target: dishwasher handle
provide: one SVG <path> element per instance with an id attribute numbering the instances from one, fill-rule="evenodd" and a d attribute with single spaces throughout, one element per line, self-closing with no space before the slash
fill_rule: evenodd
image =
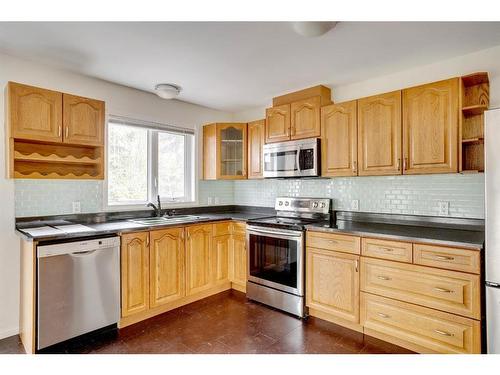
<path id="1" fill-rule="evenodd" d="M 84 251 L 67 254 L 73 257 L 84 257 L 95 253 L 98 250 L 91 250 L 87 251 Z"/>

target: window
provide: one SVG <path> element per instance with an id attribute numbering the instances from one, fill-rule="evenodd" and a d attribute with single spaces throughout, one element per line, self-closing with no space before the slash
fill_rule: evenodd
<path id="1" fill-rule="evenodd" d="M 108 206 L 143 205 L 150 201 L 156 202 L 156 196 L 160 194 L 162 203 L 190 202 L 194 201 L 194 164 L 193 150 L 194 136 L 192 131 L 151 124 L 120 119 L 111 119 L 108 124 L 108 167 L 107 192 L 106 197 Z"/>

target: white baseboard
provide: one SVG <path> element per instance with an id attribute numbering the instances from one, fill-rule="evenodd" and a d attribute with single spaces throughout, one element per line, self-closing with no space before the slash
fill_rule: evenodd
<path id="1" fill-rule="evenodd" d="M 0 332 L 0 339 L 6 338 L 17 334 L 19 333 L 19 329 L 18 327 L 14 327 L 16 328 L 5 329 L 1 331 Z"/>

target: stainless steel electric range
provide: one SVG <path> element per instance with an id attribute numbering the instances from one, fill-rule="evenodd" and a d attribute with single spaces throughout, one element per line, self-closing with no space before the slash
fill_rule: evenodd
<path id="1" fill-rule="evenodd" d="M 247 221 L 248 270 L 247 293 L 248 298 L 274 307 L 300 317 L 305 317 L 304 295 L 305 291 L 305 225 L 313 223 L 330 222 L 330 199 L 314 198 L 294 198 L 283 197 L 275 199 L 276 216 Z"/>

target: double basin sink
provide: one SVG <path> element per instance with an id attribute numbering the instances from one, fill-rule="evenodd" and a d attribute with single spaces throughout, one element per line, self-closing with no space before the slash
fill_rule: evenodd
<path id="1" fill-rule="evenodd" d="M 176 224 L 187 223 L 200 220 L 207 220 L 208 217 L 193 215 L 176 215 L 174 216 L 150 217 L 147 218 L 131 219 L 128 221 L 138 224 L 146 226 L 166 225 L 171 224 Z"/>

